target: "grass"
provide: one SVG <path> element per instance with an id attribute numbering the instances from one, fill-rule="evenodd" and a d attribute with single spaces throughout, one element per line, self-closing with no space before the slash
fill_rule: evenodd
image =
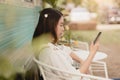
<path id="1" fill-rule="evenodd" d="M 120 44 L 120 36 L 119 38 L 120 34 L 120 30 L 110 30 L 108 31 L 102 31 L 102 34 L 100 38 L 100 43 L 105 44 Z M 94 30 L 82 31 L 76 31 L 72 30 L 72 39 L 77 40 L 83 41 L 90 42 L 93 40 L 94 40 L 94 39 L 99 31 Z"/>

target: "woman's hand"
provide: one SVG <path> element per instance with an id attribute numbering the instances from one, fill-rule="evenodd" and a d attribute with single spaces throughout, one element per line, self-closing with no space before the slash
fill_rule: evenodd
<path id="1" fill-rule="evenodd" d="M 89 47 L 90 54 L 95 55 L 99 47 L 99 41 L 97 41 L 94 45 L 93 42 L 90 44 L 90 49 Z"/>
<path id="2" fill-rule="evenodd" d="M 88 73 L 89 67 L 95 55 L 97 50 L 98 50 L 99 46 L 99 42 L 97 41 L 94 45 L 93 42 L 91 44 L 89 49 L 90 53 L 89 55 L 82 65 L 81 64 L 80 71 L 82 73 Z"/>

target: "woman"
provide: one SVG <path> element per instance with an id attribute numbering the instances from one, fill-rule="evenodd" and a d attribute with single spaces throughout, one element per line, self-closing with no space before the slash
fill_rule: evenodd
<path id="1" fill-rule="evenodd" d="M 95 45 L 91 44 L 90 47 L 90 53 L 88 57 L 82 64 L 79 69 L 79 71 L 78 71 L 72 66 L 70 61 L 71 59 L 69 55 L 67 57 L 63 54 L 65 54 L 65 51 L 59 48 L 56 44 L 59 39 L 63 34 L 64 30 L 63 23 L 64 25 L 64 21 L 63 14 L 59 11 L 55 9 L 49 8 L 47 8 L 41 11 L 37 27 L 36 27 L 33 37 L 33 47 L 34 51 L 36 54 L 36 56 L 39 56 L 38 59 L 43 62 L 47 64 L 61 69 L 67 71 L 79 73 L 87 73 L 88 70 L 92 60 L 94 58 L 94 54 L 95 55 L 98 48 L 98 41 Z M 62 80 L 59 78 L 57 78 L 53 76 L 50 75 L 52 74 L 47 74 L 46 72 L 47 79 L 50 80 Z M 66 74 L 55 72 L 48 69 L 45 69 L 55 75 L 64 76 L 66 76 L 67 78 Z M 76 56 L 74 55 L 70 55 L 74 58 L 73 59 L 80 61 L 81 60 L 80 58 L 76 58 Z M 71 80 L 73 80 L 73 77 L 70 77 Z M 78 78 L 77 80 L 79 80 Z"/>

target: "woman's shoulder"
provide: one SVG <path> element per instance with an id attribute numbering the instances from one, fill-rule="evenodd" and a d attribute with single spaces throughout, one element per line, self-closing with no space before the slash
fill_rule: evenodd
<path id="1" fill-rule="evenodd" d="M 44 61 L 50 61 L 48 60 L 52 57 L 53 59 L 55 55 L 56 57 L 56 54 L 54 54 L 55 52 L 53 48 L 54 45 L 50 43 L 49 43 L 45 45 L 44 45 L 39 52 L 39 60 Z"/>
<path id="2" fill-rule="evenodd" d="M 48 43 L 43 45 L 42 46 L 40 51 L 48 51 L 46 52 L 51 51 L 52 51 L 52 50 L 54 46 L 52 43 Z"/>

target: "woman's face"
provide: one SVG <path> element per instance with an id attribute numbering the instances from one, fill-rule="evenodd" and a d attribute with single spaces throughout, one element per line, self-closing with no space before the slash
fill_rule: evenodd
<path id="1" fill-rule="evenodd" d="M 64 21 L 63 15 L 59 20 L 58 24 L 57 25 L 56 32 L 58 40 L 61 36 L 63 36 L 64 30 L 64 25 L 63 27 Z"/>

